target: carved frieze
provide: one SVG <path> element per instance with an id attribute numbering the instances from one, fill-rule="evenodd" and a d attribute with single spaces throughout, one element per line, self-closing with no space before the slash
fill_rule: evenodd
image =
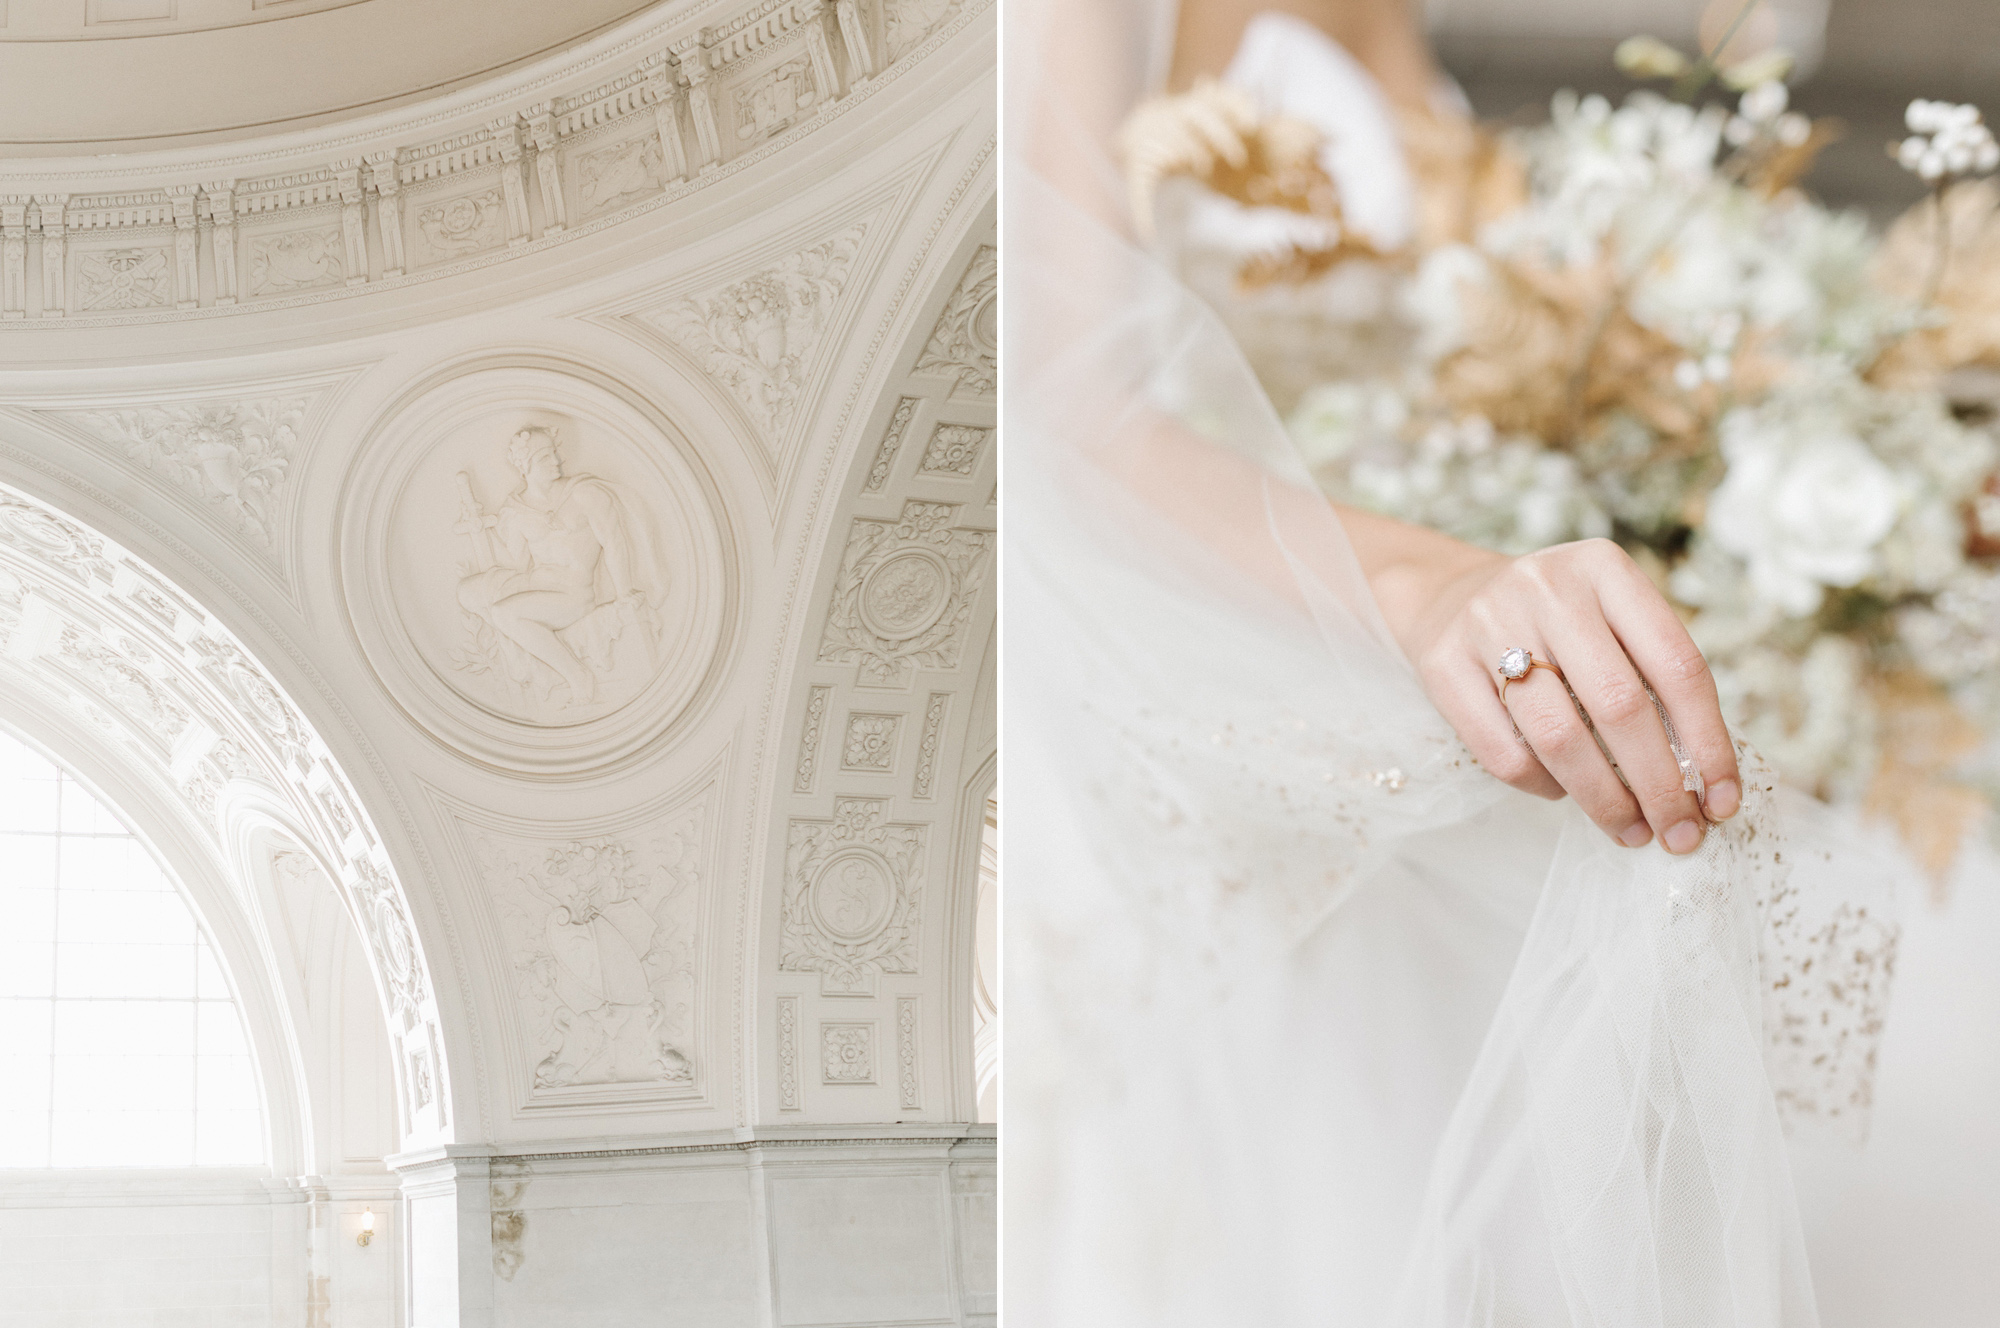
<path id="1" fill-rule="evenodd" d="M 932 34 L 947 24 L 960 11 L 962 0 L 884 0 L 883 7 L 885 33 L 889 62 L 894 63 L 913 50 Z"/>
<path id="2" fill-rule="evenodd" d="M 662 150 L 662 139 L 655 134 L 644 134 L 579 154 L 573 166 L 581 216 L 588 219 L 661 191 L 670 177 Z"/>
<path id="3" fill-rule="evenodd" d="M 76 255 L 75 308 L 82 313 L 170 307 L 174 301 L 172 265 L 167 247 L 159 246 L 89 250 Z"/>
<path id="4" fill-rule="evenodd" d="M 963 651 L 965 626 L 984 577 L 992 542 L 990 533 L 957 527 L 960 505 L 908 501 L 898 520 L 858 519 L 852 525 L 817 656 L 822 663 L 856 663 L 864 685 L 904 686 L 916 670 L 957 668 Z"/>
<path id="5" fill-rule="evenodd" d="M 846 797 L 837 799 L 832 820 L 793 819 L 789 826 L 781 931 L 780 971 L 818 973 L 823 995 L 873 995 L 879 974 L 916 972 L 927 832 L 924 826 L 889 822 L 887 799 Z"/>
<path id="6" fill-rule="evenodd" d="M 508 239 L 508 212 L 502 189 L 494 187 L 445 199 L 424 203 L 416 208 L 414 218 L 417 229 L 424 241 L 427 260 L 431 262 L 449 261 L 505 245 Z"/>
<path id="7" fill-rule="evenodd" d="M 248 290 L 253 297 L 342 285 L 347 274 L 343 257 L 345 243 L 341 227 L 324 227 L 307 230 L 255 235 L 248 242 L 249 275 Z"/>
<path id="8" fill-rule="evenodd" d="M 694 1013 L 699 981 L 697 930 L 703 881 L 703 807 L 698 802 L 633 833 L 549 843 L 492 834 L 480 838 L 475 849 L 482 877 L 498 902 L 523 1014 L 535 1091 L 610 1085 L 647 1085 L 666 1091 L 693 1088 L 696 1061 Z"/>
<path id="9" fill-rule="evenodd" d="M 945 306 L 938 322 L 913 368 L 914 373 L 952 378 L 952 395 L 992 398 L 996 393 L 998 344 L 997 251 L 993 246 L 980 246 Z"/>
<path id="10" fill-rule="evenodd" d="M 229 525 L 263 545 L 272 545 L 288 469 L 296 457 L 309 400 L 301 397 L 278 397 L 57 413 L 217 511 Z"/>
<path id="11" fill-rule="evenodd" d="M 735 91 L 733 98 L 737 139 L 753 142 L 782 132 L 813 109 L 820 99 L 820 92 L 815 83 L 811 59 L 802 54 L 782 63 Z"/>
<path id="12" fill-rule="evenodd" d="M 865 233 L 865 224 L 859 224 L 708 295 L 684 298 L 634 316 L 685 352 L 738 402 L 767 441 L 777 442 L 786 431 L 801 403 L 810 376 L 812 352 L 832 323 L 839 298 L 849 279 Z"/>

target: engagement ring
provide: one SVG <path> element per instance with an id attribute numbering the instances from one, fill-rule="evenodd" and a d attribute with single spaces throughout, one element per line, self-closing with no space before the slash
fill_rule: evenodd
<path id="1" fill-rule="evenodd" d="M 1561 670 L 1554 664 L 1534 658 L 1531 651 L 1515 646 L 1505 651 L 1501 657 L 1497 670 L 1501 677 L 1500 694 L 1503 704 L 1508 685 L 1513 681 L 1523 679 L 1533 668 L 1544 668 L 1556 673 L 1560 680 L 1563 676 Z"/>

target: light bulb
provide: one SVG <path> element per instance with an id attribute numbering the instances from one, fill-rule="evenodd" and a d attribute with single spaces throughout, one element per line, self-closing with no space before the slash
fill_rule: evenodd
<path id="1" fill-rule="evenodd" d="M 374 1230 L 375 1222 L 371 1207 L 364 1209 L 361 1221 L 361 1231 L 357 1238 L 357 1244 L 364 1247 L 370 1244 Z"/>

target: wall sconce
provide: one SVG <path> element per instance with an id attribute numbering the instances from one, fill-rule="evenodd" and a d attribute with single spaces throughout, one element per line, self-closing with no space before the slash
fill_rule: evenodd
<path id="1" fill-rule="evenodd" d="M 374 1232 L 375 1220 L 371 1208 L 365 1208 L 361 1221 L 361 1230 L 357 1238 L 357 1245 L 364 1247 L 370 1245 Z"/>

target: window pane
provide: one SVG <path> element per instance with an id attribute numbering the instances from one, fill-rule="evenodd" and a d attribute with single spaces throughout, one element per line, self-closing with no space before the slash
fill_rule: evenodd
<path id="1" fill-rule="evenodd" d="M 27 747 L 0 734 L 0 913 L 9 923 L 0 934 L 0 1167 L 255 1165 L 267 1157 L 259 1084 L 230 987 L 185 899 L 141 842 L 82 786 Z"/>
<path id="2" fill-rule="evenodd" d="M 68 943 L 57 946 L 58 997 L 150 997 L 189 999 L 195 995 L 195 948 L 191 945 L 155 945 Z"/>
<path id="3" fill-rule="evenodd" d="M 0 894 L 21 890 L 52 892 L 57 884 L 57 849 L 60 842 L 56 836 L 43 834 L 0 834 Z M 4 805 L 5 787 L 0 785 L 0 805 Z"/>
<path id="4" fill-rule="evenodd" d="M 49 1116 L 45 1109 L 29 1113 L 17 1113 L 0 1106 L 0 1167 L 45 1167 L 49 1165 L 48 1144 Z"/>
<path id="5" fill-rule="evenodd" d="M 49 996 L 53 990 L 54 948 L 46 939 L 48 928 L 46 922 L 40 930 L 28 928 L 9 929 L 7 939 L 0 939 L 0 997 Z M 0 1042 L 4 1042 L 8 1032 L 0 1028 Z M 32 939 L 15 939 L 21 936 Z"/>

